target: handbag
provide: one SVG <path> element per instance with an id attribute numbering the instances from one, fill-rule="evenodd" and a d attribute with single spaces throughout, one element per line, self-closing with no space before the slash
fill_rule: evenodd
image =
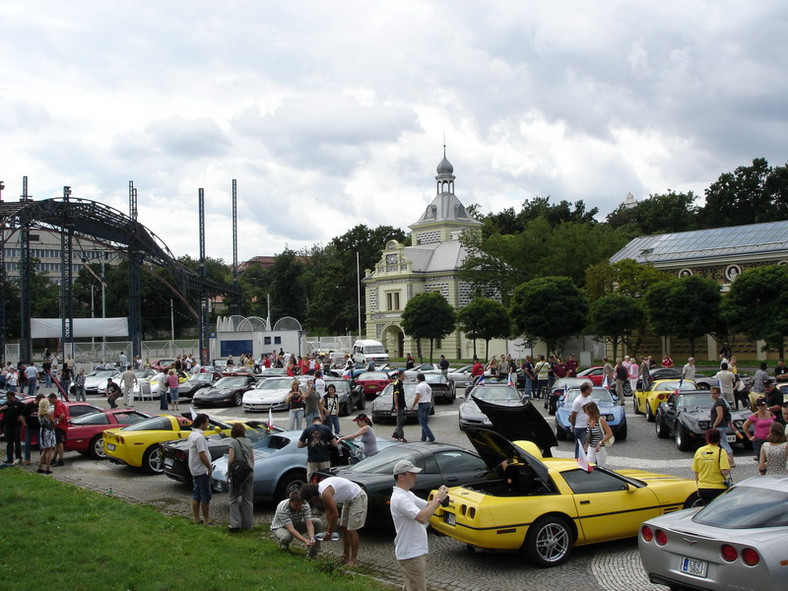
<path id="1" fill-rule="evenodd" d="M 606 447 L 611 447 L 615 442 L 615 438 L 616 437 L 612 436 L 610 438 L 604 441 L 605 448 Z"/>
<path id="2" fill-rule="evenodd" d="M 240 484 L 245 481 L 248 476 L 253 472 L 253 467 L 250 467 L 248 462 L 246 460 L 246 456 L 244 451 L 241 447 L 241 454 L 243 455 L 243 459 L 236 457 L 234 458 L 229 467 L 229 474 L 235 484 Z"/>

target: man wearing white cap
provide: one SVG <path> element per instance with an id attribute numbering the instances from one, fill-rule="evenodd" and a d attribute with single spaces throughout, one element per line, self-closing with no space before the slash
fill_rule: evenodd
<path id="1" fill-rule="evenodd" d="M 417 467 L 409 460 L 399 460 L 392 469 L 395 480 L 390 503 L 391 514 L 396 529 L 395 546 L 395 555 L 405 575 L 403 590 L 408 591 L 426 591 L 426 558 L 428 553 L 427 524 L 439 505 L 448 497 L 448 488 L 442 485 L 434 498 L 429 502 L 416 496 L 410 489 L 415 485 L 417 474 L 423 470 Z"/>

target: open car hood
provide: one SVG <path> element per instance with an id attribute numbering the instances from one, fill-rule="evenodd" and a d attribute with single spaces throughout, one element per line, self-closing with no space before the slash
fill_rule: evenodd
<path id="1" fill-rule="evenodd" d="M 531 477 L 536 477 L 548 490 L 552 488 L 547 466 L 539 459 L 513 443 L 499 433 L 489 429 L 477 427 L 469 427 L 464 431 L 476 450 L 484 460 L 490 470 L 496 470 L 503 475 L 507 465 L 521 465 Z"/>
<path id="2" fill-rule="evenodd" d="M 503 406 L 484 401 L 472 396 L 473 400 L 481 411 L 488 417 L 493 424 L 493 428 L 507 440 L 512 441 L 525 440 L 532 441 L 541 450 L 543 457 L 551 457 L 551 447 L 557 446 L 558 444 L 552 429 L 530 401 L 518 406 Z"/>

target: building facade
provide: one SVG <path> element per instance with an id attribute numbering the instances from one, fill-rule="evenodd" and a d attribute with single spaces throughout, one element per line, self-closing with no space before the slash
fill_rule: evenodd
<path id="1" fill-rule="evenodd" d="M 446 157 L 444 148 L 444 156 L 437 168 L 436 183 L 436 195 L 418 220 L 409 226 L 411 233 L 411 246 L 406 246 L 393 239 L 386 243 L 380 260 L 372 270 L 367 269 L 364 279 L 366 310 L 366 337 L 383 342 L 391 357 L 403 357 L 409 352 L 416 356 L 416 343 L 404 333 L 401 327 L 401 314 L 410 299 L 425 292 L 439 292 L 456 310 L 464 306 L 473 298 L 471 284 L 460 280 L 457 270 L 468 254 L 459 240 L 463 232 L 480 232 L 482 223 L 470 216 L 454 192 L 453 167 Z M 442 354 L 451 359 L 470 358 L 473 353 L 472 341 L 456 330 L 435 345 L 434 358 Z M 429 342 L 422 342 L 422 351 L 426 359 L 429 353 Z"/>

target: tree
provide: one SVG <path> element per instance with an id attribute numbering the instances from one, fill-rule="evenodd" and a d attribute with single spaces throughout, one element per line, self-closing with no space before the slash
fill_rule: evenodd
<path id="1" fill-rule="evenodd" d="M 755 158 L 750 166 L 740 166 L 733 172 L 723 173 L 705 192 L 706 202 L 700 213 L 699 222 L 704 227 L 709 228 L 758 223 L 788 219 L 788 170 L 785 166 L 772 168 L 764 158 Z"/>
<path id="2" fill-rule="evenodd" d="M 715 331 L 719 327 L 720 306 L 721 300 L 719 286 L 715 281 L 694 276 L 656 283 L 648 291 L 645 297 L 647 310 L 653 329 L 657 334 L 689 339 L 691 355 L 695 356 L 695 339 Z"/>
<path id="3" fill-rule="evenodd" d="M 722 302 L 723 316 L 727 321 L 731 331 L 743 333 L 753 340 L 765 340 L 768 347 L 779 350 L 780 357 L 784 357 L 784 340 L 788 330 L 788 267 L 781 265 L 770 265 L 751 269 L 741 273 L 731 286 L 730 291 Z"/>
<path id="4" fill-rule="evenodd" d="M 489 359 L 489 341 L 494 338 L 506 338 L 511 332 L 511 320 L 505 306 L 498 301 L 489 298 L 477 297 L 458 312 L 457 317 L 459 328 L 469 337 L 473 339 L 474 347 L 474 357 L 477 357 L 476 344 L 476 339 L 481 338 L 485 340 L 485 359 Z"/>
<path id="5" fill-rule="evenodd" d="M 696 198 L 693 192 L 679 193 L 670 191 L 662 195 L 652 195 L 638 202 L 633 206 L 622 204 L 607 216 L 606 220 L 608 225 L 614 229 L 621 229 L 626 231 L 631 237 L 664 233 L 681 232 L 691 230 L 696 227 L 698 212 L 698 207 L 694 205 Z"/>
<path id="6" fill-rule="evenodd" d="M 617 347 L 620 340 L 627 341 L 632 334 L 643 327 L 646 315 L 642 304 L 636 299 L 626 295 L 614 293 L 600 298 L 590 304 L 590 330 L 600 337 L 608 339 L 611 343 L 613 348 L 613 358 L 617 357 Z"/>
<path id="7" fill-rule="evenodd" d="M 417 340 L 417 351 L 420 361 L 422 361 L 422 355 L 420 339 L 425 338 L 430 339 L 430 347 L 429 362 L 432 363 L 433 349 L 434 340 L 443 338 L 455 330 L 456 315 L 453 308 L 439 292 L 427 292 L 416 296 L 409 300 L 402 313 L 402 327 L 405 333 Z"/>
<path id="8" fill-rule="evenodd" d="M 558 346 L 570 336 L 580 331 L 585 327 L 587 320 L 588 303 L 585 296 L 568 277 L 549 276 L 531 280 L 516 287 L 512 296 L 509 310 L 513 325 L 518 334 L 522 334 L 541 339 L 546 343 L 548 353 L 558 351 Z"/>

